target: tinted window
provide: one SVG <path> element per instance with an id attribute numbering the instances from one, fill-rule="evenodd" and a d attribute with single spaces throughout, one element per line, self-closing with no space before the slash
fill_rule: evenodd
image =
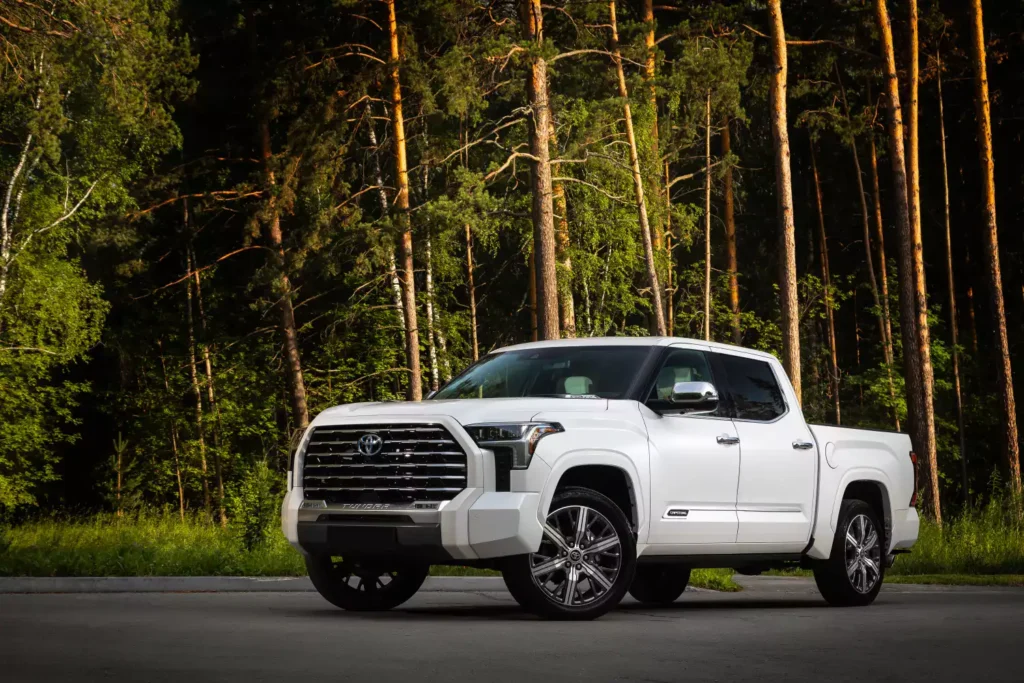
<path id="1" fill-rule="evenodd" d="M 727 375 L 728 389 L 734 402 L 734 417 L 738 419 L 765 421 L 770 421 L 785 413 L 786 407 L 782 392 L 769 363 L 753 359 L 723 354 L 716 355 Z"/>
<path id="2" fill-rule="evenodd" d="M 433 398 L 438 399 L 537 397 L 594 398 L 615 399 L 624 398 L 650 352 L 650 347 L 638 346 L 558 346 L 546 348 L 512 351 L 488 355 L 439 391 Z"/>
<path id="3" fill-rule="evenodd" d="M 689 349 L 674 349 L 669 354 L 659 370 L 647 400 L 648 405 L 659 410 L 666 410 L 674 408 L 669 401 L 675 384 L 681 382 L 708 382 L 714 384 L 714 379 L 711 372 L 707 357 L 703 352 Z M 721 404 L 713 413 L 703 410 L 699 412 L 714 415 L 724 414 L 724 408 Z"/>

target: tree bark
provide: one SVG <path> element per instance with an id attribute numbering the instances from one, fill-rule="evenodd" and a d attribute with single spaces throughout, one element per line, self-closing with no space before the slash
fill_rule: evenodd
<path id="1" fill-rule="evenodd" d="M 272 154 L 269 122 L 264 119 L 260 124 L 260 132 L 261 155 L 271 196 L 268 207 L 267 236 L 275 262 L 278 283 L 275 291 L 286 362 L 286 382 L 291 409 L 293 425 L 295 429 L 305 429 L 309 423 L 306 392 L 304 384 L 292 298 L 292 287 L 287 271 L 279 211 L 274 190 L 276 179 L 271 164 Z"/>
<path id="2" fill-rule="evenodd" d="M 531 341 L 538 341 L 539 337 L 537 295 L 536 257 L 535 250 L 531 247 L 529 255 L 529 266 L 528 270 L 529 276 L 528 295 L 531 329 Z"/>
<path id="3" fill-rule="evenodd" d="M 409 368 L 408 401 L 418 401 L 422 399 L 422 382 L 414 273 L 413 244 L 411 228 L 408 168 L 400 74 L 401 55 L 395 10 L 395 0 L 386 0 L 388 9 L 388 21 L 390 44 L 390 68 L 392 119 L 392 126 L 397 188 L 396 205 L 401 232 L 400 245 L 401 250 L 403 299 L 406 334 L 406 354 Z"/>
<path id="4" fill-rule="evenodd" d="M 668 187 L 669 177 L 669 163 L 666 159 L 663 165 L 664 171 L 665 191 L 664 189 L 666 214 L 665 229 L 665 246 L 667 261 L 665 292 L 666 323 L 669 336 L 674 336 L 674 323 L 675 319 L 674 298 L 675 263 L 674 258 L 672 226 L 672 212 L 671 193 Z"/>
<path id="5" fill-rule="evenodd" d="M 183 523 L 185 520 L 185 498 L 182 473 L 178 448 L 178 435 L 176 425 L 172 415 L 170 427 L 171 442 L 178 493 L 180 519 Z M 158 347 L 160 351 L 160 359 L 165 392 L 170 398 L 171 394 L 167 375 L 165 358 L 163 352 L 163 345 L 162 340 L 158 340 Z"/>
<path id="6" fill-rule="evenodd" d="M 732 316 L 732 332 L 733 342 L 738 345 L 742 342 L 742 333 L 740 323 L 740 314 L 738 280 L 738 267 L 734 205 L 733 176 L 732 165 L 728 160 L 731 150 L 730 118 L 725 116 L 722 127 L 722 147 L 723 159 L 726 165 L 724 175 L 724 219 L 729 281 L 730 308 Z"/>
<path id="7" fill-rule="evenodd" d="M 431 383 L 431 390 L 436 392 L 440 385 L 440 374 L 436 341 L 436 330 L 434 312 L 434 300 L 432 262 L 432 246 L 430 232 L 428 228 L 425 243 L 426 271 L 425 275 L 426 293 L 426 307 L 428 327 L 428 343 Z"/>
<path id="8" fill-rule="evenodd" d="M 704 321 L 704 339 L 709 342 L 711 338 L 711 191 L 712 187 L 711 170 L 711 93 L 710 89 L 706 92 L 705 111 L 705 217 L 705 234 Z"/>
<path id="9" fill-rule="evenodd" d="M 926 489 L 933 518 L 936 523 L 941 524 L 941 509 L 938 494 L 938 476 L 933 412 L 931 406 L 931 383 L 925 381 L 925 366 L 930 372 L 930 360 L 927 325 L 921 331 L 918 314 L 920 301 L 918 295 L 923 284 L 923 270 L 918 278 L 917 267 L 921 240 L 916 239 L 910 215 L 909 195 L 904 144 L 902 114 L 892 35 L 886 0 L 875 0 L 876 13 L 882 44 L 882 55 L 885 62 L 886 89 L 889 112 L 887 119 L 889 135 L 898 231 L 900 239 L 900 266 L 899 273 L 901 326 L 910 430 L 915 449 L 923 454 L 928 470 Z"/>
<path id="10" fill-rule="evenodd" d="M 220 443 L 221 421 L 215 395 L 215 386 L 213 373 L 206 316 L 203 301 L 199 272 L 194 267 L 196 260 L 194 250 L 189 246 L 192 251 L 191 261 L 193 265 L 192 271 L 195 284 L 196 299 L 200 322 L 200 344 L 202 352 L 206 379 L 207 396 L 210 413 L 214 416 L 215 425 L 212 431 L 213 445 L 212 456 L 217 489 L 218 520 L 222 528 L 226 528 L 228 520 L 226 513 L 224 480 L 220 455 Z"/>
<path id="11" fill-rule="evenodd" d="M 657 103 L 656 72 L 656 45 L 655 26 L 653 10 L 653 0 L 642 0 L 641 19 L 646 26 L 644 33 L 645 48 L 644 79 L 648 89 L 648 98 L 651 111 L 651 158 L 656 165 L 660 162 L 658 107 Z M 655 252 L 660 251 L 667 236 L 663 240 L 663 231 L 660 225 L 655 221 L 652 238 Z M 652 180 L 653 185 L 652 196 L 657 198 L 663 190 L 658 185 L 656 175 Z M 667 186 L 664 191 L 668 191 Z"/>
<path id="12" fill-rule="evenodd" d="M 643 181 L 634 129 L 630 103 L 618 41 L 615 0 L 609 3 L 612 55 L 617 73 L 619 94 L 622 101 L 635 194 L 635 198 L 639 219 L 651 294 L 656 333 L 663 336 L 667 334 L 661 292 L 652 243 L 652 233 L 645 200 Z"/>
<path id="13" fill-rule="evenodd" d="M 569 251 L 570 243 L 566 199 L 563 184 L 554 182 L 553 189 L 553 203 L 556 214 L 557 223 L 556 238 L 556 255 L 559 262 L 559 282 L 560 321 L 562 336 L 569 338 L 576 338 L 576 328 L 572 281 L 572 263 Z"/>
<path id="14" fill-rule="evenodd" d="M 199 450 L 204 509 L 207 519 L 211 519 L 211 496 L 209 488 L 202 400 L 199 384 L 195 350 L 195 336 L 192 307 L 193 295 L 193 283 L 191 278 L 187 278 L 186 283 L 187 300 L 186 305 L 187 336 L 190 382 L 195 403 L 194 410 L 198 446 Z M 187 274 L 192 271 L 193 265 L 190 252 L 186 260 Z M 188 220 L 188 212 L 186 203 L 185 208 L 185 220 L 187 226 Z"/>
<path id="15" fill-rule="evenodd" d="M 470 225 L 465 223 L 466 249 L 467 277 L 471 328 L 472 356 L 474 362 L 479 359 L 478 331 L 476 298 L 474 274 L 473 247 L 472 233 Z M 530 287 L 530 291 L 535 293 L 535 277 L 532 266 L 533 262 L 531 254 Z M 534 333 L 536 332 L 536 325 L 535 302 L 531 306 L 531 315 Z"/>
<path id="16" fill-rule="evenodd" d="M 825 226 L 821 185 L 817 167 L 815 147 L 812 138 L 810 147 L 811 153 L 812 169 L 818 217 L 820 258 L 828 334 L 830 362 L 829 384 L 833 405 L 833 412 L 836 425 L 841 425 L 841 411 L 839 391 L 839 375 L 833 301 L 827 237 Z"/>
<path id="17" fill-rule="evenodd" d="M 777 189 L 777 218 L 779 223 L 780 257 L 780 298 L 782 318 L 783 363 L 791 381 L 798 401 L 802 396 L 799 324 L 799 306 L 797 284 L 796 251 L 786 97 L 788 65 L 784 26 L 780 0 L 767 0 L 772 23 L 771 38 L 773 58 L 773 71 L 770 83 L 771 126 L 775 153 L 775 170 Z"/>
<path id="18" fill-rule="evenodd" d="M 956 407 L 961 467 L 961 486 L 965 506 L 969 506 L 970 500 L 965 434 L 960 371 L 959 336 L 952 248 L 951 239 L 951 218 L 945 126 L 944 121 L 944 101 L 942 87 L 942 68 L 941 53 L 937 51 L 936 57 L 941 153 L 943 173 L 944 203 L 947 283 L 949 300 L 949 320 L 951 335 L 952 364 Z"/>
<path id="19" fill-rule="evenodd" d="M 387 253 L 387 259 L 388 275 L 391 285 L 393 301 L 404 340 L 406 330 L 401 285 L 398 276 L 393 242 L 389 238 L 385 238 L 384 243 Z M 367 124 L 369 141 L 374 150 L 372 157 L 378 199 L 380 204 L 382 217 L 386 217 L 390 213 L 387 195 L 384 188 L 384 181 L 379 158 L 378 143 L 372 118 L 372 108 L 367 107 L 371 115 Z"/>
<path id="20" fill-rule="evenodd" d="M 552 123 L 548 88 L 546 60 L 536 53 L 530 60 L 527 82 L 527 95 L 532 114 L 529 130 L 529 137 L 532 159 L 532 214 L 534 230 L 534 249 L 539 337 L 544 340 L 558 339 L 560 335 L 554 218 L 549 141 Z M 521 0 L 521 14 L 525 38 L 538 53 L 543 43 L 543 16 L 540 0 Z"/>
<path id="21" fill-rule="evenodd" d="M 1009 472 L 1009 479 L 1015 493 L 1019 495 L 1022 490 L 1016 412 L 1001 273 L 998 239 L 992 137 L 983 18 L 981 0 L 971 0 L 971 48 L 975 79 L 975 100 L 978 129 L 979 155 L 985 204 L 985 242 L 994 330 L 998 357 L 998 387 L 1001 403 L 1004 432 L 1004 446 Z"/>

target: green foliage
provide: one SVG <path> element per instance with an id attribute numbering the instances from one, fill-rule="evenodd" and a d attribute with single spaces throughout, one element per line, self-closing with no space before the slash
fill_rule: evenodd
<path id="1" fill-rule="evenodd" d="M 244 548 L 250 552 L 267 542 L 274 524 L 278 519 L 278 501 L 283 492 L 282 477 L 270 468 L 264 459 L 253 464 L 242 476 L 236 488 L 229 496 L 229 515 L 239 532 Z"/>

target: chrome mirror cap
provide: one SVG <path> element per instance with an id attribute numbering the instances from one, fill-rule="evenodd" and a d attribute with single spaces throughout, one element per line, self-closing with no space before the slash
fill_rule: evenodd
<path id="1" fill-rule="evenodd" d="M 701 407 L 711 407 L 719 403 L 719 395 L 715 387 L 710 382 L 677 382 L 673 387 L 670 402 L 678 406 Z"/>

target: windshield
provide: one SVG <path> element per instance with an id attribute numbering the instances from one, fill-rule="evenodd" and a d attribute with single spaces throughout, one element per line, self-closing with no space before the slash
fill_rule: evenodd
<path id="1" fill-rule="evenodd" d="M 651 348 L 642 346 L 566 346 L 503 352 L 486 356 L 438 392 L 433 398 L 446 399 L 538 397 L 622 399 L 639 372 Z"/>

